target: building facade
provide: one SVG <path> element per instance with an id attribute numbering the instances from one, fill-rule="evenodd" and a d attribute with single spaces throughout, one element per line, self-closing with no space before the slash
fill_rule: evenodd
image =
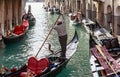
<path id="1" fill-rule="evenodd" d="M 91 8 L 92 12 L 93 16 L 92 14 L 93 19 L 92 17 L 93 21 L 94 19 L 100 23 L 100 25 L 104 27 L 108 30 L 114 32 L 114 35 L 120 35 L 120 0 L 93 0 L 92 3 L 89 4 L 92 4 L 92 10 Z"/>
<path id="2" fill-rule="evenodd" d="M 120 0 L 45 0 L 46 2 L 50 2 L 51 4 L 51 6 L 56 5 L 57 2 L 59 4 L 56 6 L 60 5 L 61 2 L 64 2 L 65 9 L 66 13 L 69 13 L 69 11 L 75 12 L 76 10 L 77 12 L 80 11 L 87 17 L 94 21 L 97 21 L 100 25 L 104 27 L 108 30 L 114 32 L 114 35 L 120 35 Z M 54 2 L 51 2 L 52 1 Z"/>

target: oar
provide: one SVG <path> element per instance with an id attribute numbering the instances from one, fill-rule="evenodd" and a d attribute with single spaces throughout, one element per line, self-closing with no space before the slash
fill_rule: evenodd
<path id="1" fill-rule="evenodd" d="M 62 14 L 60 14 L 55 22 L 51 28 L 47 36 L 42 44 L 35 57 L 37 57 L 37 56 L 44 45 L 49 36 L 52 31 L 54 27 L 61 15 Z"/>
<path id="2" fill-rule="evenodd" d="M 103 52 L 102 51 L 99 45 L 96 45 L 96 47 L 100 53 L 106 61 L 114 73 L 115 73 L 116 77 L 119 77 L 116 72 L 115 70 L 107 59 Z"/>

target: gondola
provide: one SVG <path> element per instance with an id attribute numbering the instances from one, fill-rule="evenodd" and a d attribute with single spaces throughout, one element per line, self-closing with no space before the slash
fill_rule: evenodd
<path id="1" fill-rule="evenodd" d="M 32 13 L 30 12 L 26 13 L 28 14 L 23 15 L 22 20 L 26 19 L 27 21 L 28 19 L 29 25 L 30 27 L 34 26 L 36 22 L 36 20 Z"/>
<path id="2" fill-rule="evenodd" d="M 36 21 L 35 17 L 34 16 L 31 11 L 31 5 L 29 5 L 28 8 L 28 12 L 26 13 L 22 16 L 22 20 L 25 20 L 23 19 L 28 20 L 29 24 L 29 28 L 35 25 Z"/>
<path id="3" fill-rule="evenodd" d="M 57 14 L 61 14 L 60 11 L 61 10 L 55 7 L 51 7 L 53 8 L 49 8 L 48 13 L 50 13 L 52 15 Z"/>
<path id="4" fill-rule="evenodd" d="M 87 22 L 87 25 L 85 25 L 86 28 L 90 34 L 90 61 L 91 69 L 93 76 L 94 77 L 120 77 L 120 65 L 119 61 L 120 59 L 119 55 L 120 49 L 119 45 L 118 40 L 117 38 L 112 36 L 106 29 L 97 24 L 93 23 L 94 24 L 90 23 L 88 24 Z"/>
<path id="5" fill-rule="evenodd" d="M 27 20 L 24 20 L 22 24 L 23 25 L 17 26 L 15 26 L 13 30 L 12 29 L 8 35 L 7 34 L 6 32 L 5 35 L 2 35 L 3 42 L 6 44 L 9 44 L 17 41 L 23 37 L 26 33 L 29 27 L 29 24 Z"/>
<path id="6" fill-rule="evenodd" d="M 75 14 L 71 13 L 69 14 L 69 18 L 71 25 L 72 23 L 73 25 L 76 20 L 77 16 Z"/>
<path id="7" fill-rule="evenodd" d="M 56 77 L 65 67 L 73 55 L 76 51 L 77 50 L 77 46 L 79 42 L 78 36 L 76 30 L 73 38 L 69 43 L 68 42 L 66 54 L 66 58 L 61 58 L 58 56 L 53 56 L 53 53 L 51 57 L 50 55 L 44 58 L 41 59 L 43 60 L 40 59 L 42 63 L 38 63 L 41 64 L 42 68 L 45 66 L 44 72 L 42 69 L 41 73 L 35 74 L 36 75 L 32 77 Z M 24 75 L 27 69 L 29 69 L 29 65 L 31 69 L 32 69 L 35 64 L 34 65 L 34 61 L 30 61 L 33 59 L 29 60 L 31 59 L 28 59 L 28 63 L 25 65 L 24 65 L 16 71 L 14 72 L 12 72 L 8 74 L 5 74 L 2 76 L 7 77 L 24 77 Z M 59 54 L 59 51 L 55 53 L 55 55 Z M 36 69 L 40 69 L 40 67 L 36 67 Z M 29 63 L 32 62 L 32 64 Z M 46 59 L 48 60 L 45 60 Z"/>
<path id="8" fill-rule="evenodd" d="M 101 35 L 99 36 L 101 37 L 95 37 L 91 36 L 90 45 L 90 50 L 91 54 L 90 59 L 90 63 L 93 75 L 93 77 L 119 77 L 120 75 L 120 65 L 119 61 L 120 57 L 119 56 L 120 48 L 118 44 L 118 40 L 117 42 L 116 38 L 109 36 L 111 37 L 104 37 L 107 35 L 105 34 Z M 110 44 L 106 41 L 104 40 L 111 40 L 108 42 L 112 43 Z M 100 48 L 100 50 L 97 48 L 96 47 L 97 44 Z M 112 47 L 108 48 L 109 44 L 110 46 Z M 101 53 L 102 51 L 102 55 Z"/>

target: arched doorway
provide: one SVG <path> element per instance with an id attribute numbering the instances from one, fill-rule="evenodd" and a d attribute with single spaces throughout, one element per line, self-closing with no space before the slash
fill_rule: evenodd
<path id="1" fill-rule="evenodd" d="M 112 27 L 112 9 L 110 5 L 108 5 L 107 8 L 107 28 L 110 32 L 113 28 Z"/>
<path id="2" fill-rule="evenodd" d="M 117 34 L 120 35 L 120 7 L 119 5 L 116 9 L 117 17 Z"/>

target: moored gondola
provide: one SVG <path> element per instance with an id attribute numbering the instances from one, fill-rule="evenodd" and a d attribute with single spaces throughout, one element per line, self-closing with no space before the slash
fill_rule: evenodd
<path id="1" fill-rule="evenodd" d="M 31 6 L 29 4 L 28 8 L 28 12 L 23 15 L 22 20 L 25 20 L 23 19 L 28 20 L 30 26 L 28 27 L 34 26 L 36 22 L 36 20 L 34 16 L 31 12 Z"/>
<path id="2" fill-rule="evenodd" d="M 54 6 L 50 8 L 46 8 L 49 10 L 45 12 L 47 12 L 51 14 L 52 15 L 57 14 L 61 14 L 60 11 L 60 9 L 55 7 L 56 6 Z"/>
<path id="3" fill-rule="evenodd" d="M 87 28 L 90 34 L 90 62 L 91 68 L 93 75 L 93 77 L 120 77 L 120 61 L 119 63 L 120 57 L 119 58 L 120 53 L 119 55 L 120 51 L 120 47 L 119 44 L 118 39 L 110 34 L 106 29 L 96 25 L 97 24 L 90 24 L 85 26 L 87 27 Z"/>
<path id="4" fill-rule="evenodd" d="M 8 34 L 6 31 L 5 35 L 2 35 L 3 42 L 6 44 L 9 44 L 17 41 L 23 37 L 26 33 L 29 27 L 29 24 L 27 20 L 24 20 L 22 24 L 23 25 L 17 26 L 15 26 L 13 30 L 11 30 Z"/>
<path id="5" fill-rule="evenodd" d="M 22 66 L 22 67 L 17 70 L 13 72 L 7 73 L 0 76 L 9 77 L 25 77 L 26 74 L 28 74 L 28 68 L 30 73 L 31 71 L 34 76 L 32 77 L 56 77 L 58 73 L 59 73 L 64 69 L 66 65 L 69 61 L 73 55 L 76 51 L 77 50 L 77 46 L 79 42 L 78 36 L 76 31 L 75 30 L 75 34 L 72 40 L 68 43 L 66 53 L 66 58 L 61 58 L 58 56 L 50 56 L 50 55 L 46 57 L 39 60 L 35 59 L 35 57 L 33 57 L 29 58 L 28 62 L 27 64 Z M 51 55 L 55 55 L 59 54 L 59 51 L 53 54 Z M 37 67 L 36 65 L 37 63 Z"/>
<path id="6" fill-rule="evenodd" d="M 120 47 L 117 46 L 118 43 L 117 40 L 115 44 L 115 41 L 114 40 L 114 44 L 112 44 L 113 43 L 112 40 L 115 39 L 110 37 L 111 42 L 111 44 L 109 44 L 110 43 L 104 41 L 103 43 L 103 40 L 106 40 L 106 37 L 102 37 L 102 40 L 101 38 L 97 39 L 92 36 L 90 42 L 90 50 L 91 54 L 90 58 L 90 62 L 93 75 L 93 77 L 119 77 L 120 75 L 120 65 L 119 61 L 120 57 L 119 58 Z M 114 47 L 110 47 L 110 49 L 106 48 L 110 45 L 112 46 L 113 45 L 115 46 Z M 115 45 L 116 44 L 116 47 Z"/>
<path id="7" fill-rule="evenodd" d="M 22 20 L 25 20 L 23 19 L 28 20 L 30 27 L 34 26 L 36 22 L 36 20 L 32 13 L 29 12 L 29 13 L 23 15 Z"/>
<path id="8" fill-rule="evenodd" d="M 29 13 L 28 16 L 27 21 L 28 19 L 30 27 L 35 25 L 36 21 L 36 20 L 32 13 Z"/>

